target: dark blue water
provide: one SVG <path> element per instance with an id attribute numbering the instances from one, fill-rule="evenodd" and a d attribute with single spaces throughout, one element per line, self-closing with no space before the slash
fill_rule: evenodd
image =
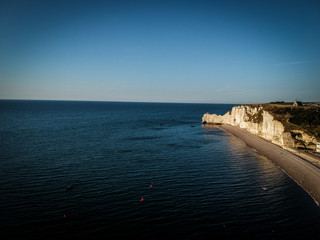
<path id="1" fill-rule="evenodd" d="M 224 238 L 239 239 L 318 239 L 320 232 L 320 210 L 309 195 L 266 158 L 260 156 L 232 135 L 218 128 L 201 125 L 201 117 L 206 112 L 225 113 L 233 105 L 199 104 L 121 103 L 98 102 L 22 101 L 0 101 L 0 237 L 24 239 L 70 239 L 82 237 L 89 239 L 101 238 L 106 239 L 220 239 Z M 268 191 L 263 191 L 261 186 L 268 186 Z M 71 190 L 65 190 L 68 185 L 74 186 Z"/>

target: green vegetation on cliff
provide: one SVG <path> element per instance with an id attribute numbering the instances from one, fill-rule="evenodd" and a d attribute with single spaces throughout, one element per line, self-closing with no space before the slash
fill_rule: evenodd
<path id="1" fill-rule="evenodd" d="M 281 122 L 285 128 L 285 131 L 296 130 L 301 130 L 309 133 L 314 136 L 320 141 L 320 107 L 295 107 L 285 104 L 281 105 L 277 104 L 263 104 L 263 109 L 271 114 L 274 118 L 276 120 Z"/>
<path id="2" fill-rule="evenodd" d="M 263 111 L 261 108 L 256 114 L 250 115 L 249 114 L 249 119 L 247 119 L 251 122 L 256 123 L 262 123 L 263 121 Z"/>

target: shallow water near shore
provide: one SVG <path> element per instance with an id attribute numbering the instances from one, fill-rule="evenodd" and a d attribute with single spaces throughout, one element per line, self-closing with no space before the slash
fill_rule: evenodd
<path id="1" fill-rule="evenodd" d="M 19 101 L 0 101 L 0 167 L 1 171 L 0 178 L 0 235 L 5 237 L 29 239 L 40 238 L 52 239 L 76 237 L 119 239 L 160 239 L 178 237 L 186 239 L 199 239 L 226 238 L 245 239 L 252 237 L 259 239 L 317 239 L 320 233 L 320 209 L 306 192 L 269 160 L 255 152 L 229 133 L 215 127 L 201 125 L 202 115 L 207 112 L 222 114 L 231 109 L 232 105 L 212 104 L 115 103 L 111 102 Z M 71 184 L 73 189 L 66 189 Z"/>

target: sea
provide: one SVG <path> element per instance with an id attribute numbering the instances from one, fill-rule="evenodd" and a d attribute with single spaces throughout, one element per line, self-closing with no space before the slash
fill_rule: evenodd
<path id="1" fill-rule="evenodd" d="M 231 134 L 217 127 L 201 124 L 201 118 L 205 112 L 224 114 L 234 106 L 229 104 L 136 103 L 116 102 L 47 101 L 0 100 L 0 239 L 228 239 L 320 239 L 320 208 L 302 188 L 274 164 Z"/>

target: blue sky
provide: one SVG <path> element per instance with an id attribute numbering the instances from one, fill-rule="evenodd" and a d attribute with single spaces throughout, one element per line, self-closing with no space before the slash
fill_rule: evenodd
<path id="1" fill-rule="evenodd" d="M 303 101 L 320 101 L 320 1 L 263 1 L 156 1 L 117 1 L 16 1 L 0 1 L 0 99 L 42 99 L 119 101 L 170 102 L 243 103 L 258 103 L 278 100 L 291 101 L 297 98 Z"/>

